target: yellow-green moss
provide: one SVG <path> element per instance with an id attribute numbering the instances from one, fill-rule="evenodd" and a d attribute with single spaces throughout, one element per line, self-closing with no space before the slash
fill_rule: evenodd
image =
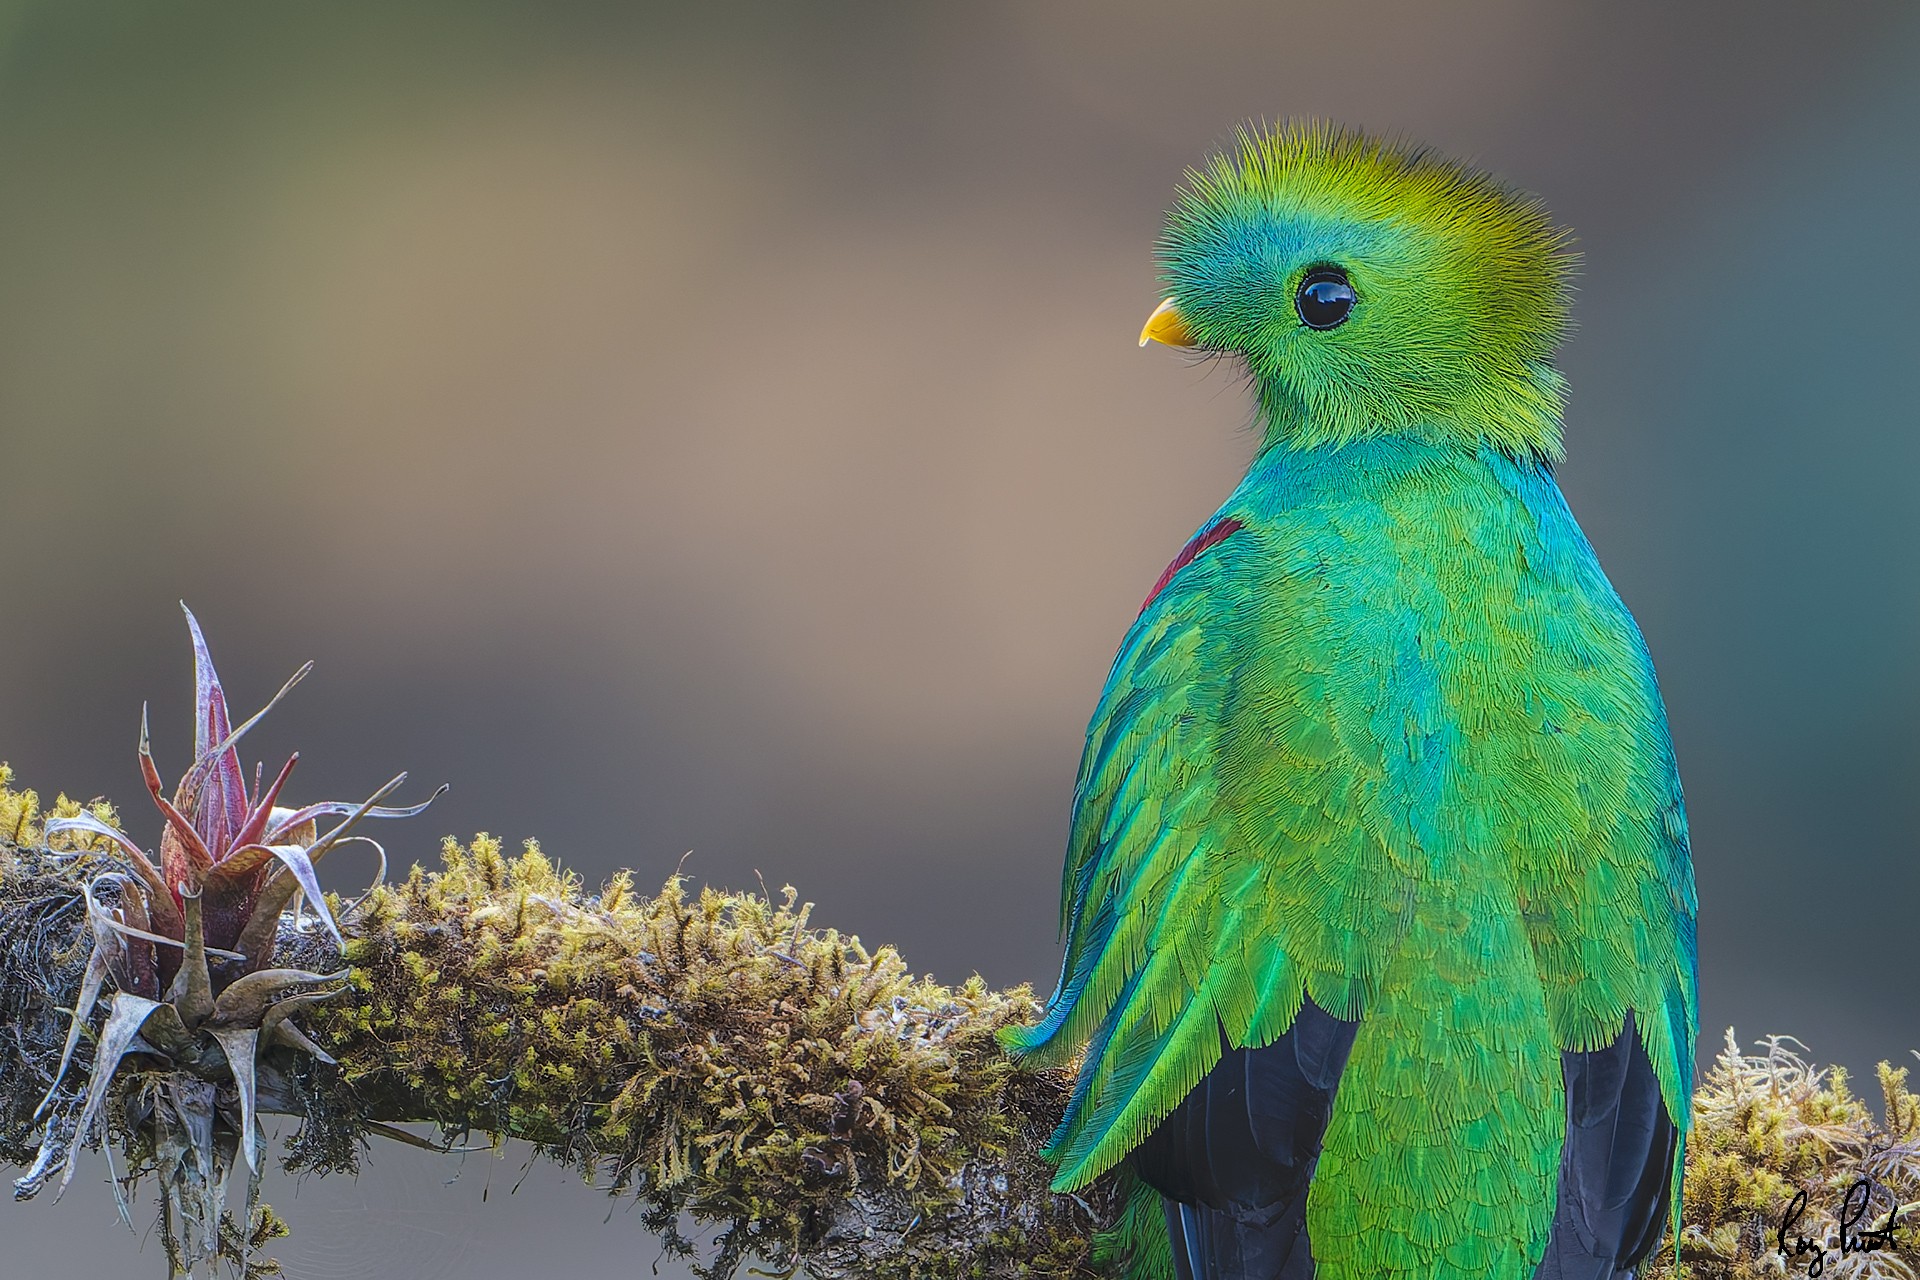
<path id="1" fill-rule="evenodd" d="M 512 858 L 484 834 L 468 845 L 446 842 L 442 868 L 376 891 L 349 923 L 352 996 L 312 1012 L 309 1030 L 338 1057 L 348 1085 L 406 1092 L 411 1113 L 449 1130 L 525 1138 L 580 1166 L 613 1190 L 640 1193 L 663 1223 L 682 1210 L 728 1226 L 740 1247 L 788 1262 L 819 1247 L 842 1204 L 872 1182 L 914 1202 L 931 1240 L 945 1213 L 964 1204 L 970 1169 L 1017 1170 L 1031 1200 L 1049 1200 L 1034 1127 L 1012 1093 L 1035 1086 L 1000 1053 L 994 1032 L 1036 1012 L 1029 991 L 993 992 L 977 977 L 956 988 L 913 976 L 893 948 L 866 949 L 857 938 L 815 928 L 790 887 L 780 901 L 707 889 L 690 896 L 676 877 L 654 896 L 636 895 L 624 873 L 593 897 L 532 843 Z M 1086 1275 L 1084 1234 L 1059 1239 L 1048 1221 L 1009 1222 L 1000 1257 L 952 1255 L 949 1274 Z M 932 1274 L 923 1256 L 911 1271 Z"/>
<path id="2" fill-rule="evenodd" d="M 0 873 L 4 873 L 11 864 L 13 848 L 39 844 L 45 819 L 73 817 L 86 810 L 110 825 L 119 826 L 118 818 L 113 806 L 99 799 L 84 804 L 59 793 L 51 811 L 44 811 L 35 790 L 13 790 L 14 773 L 8 764 L 0 761 Z M 77 834 L 62 847 L 72 849 L 103 850 L 109 846 L 104 837 Z"/>
<path id="3" fill-rule="evenodd" d="M 813 926 L 791 888 L 779 899 L 706 890 L 690 895 L 676 878 L 655 895 L 637 895 L 624 872 L 594 896 L 532 844 L 515 857 L 484 835 L 467 845 L 446 842 L 440 871 L 418 869 L 345 915 L 351 993 L 300 1015 L 315 1039 L 340 1059 L 340 1069 L 288 1065 L 307 1118 L 290 1151 L 297 1166 L 349 1168 L 370 1129 L 385 1121 L 434 1120 L 450 1133 L 523 1138 L 645 1204 L 645 1221 L 674 1245 L 681 1214 L 724 1228 L 712 1271 L 727 1271 L 751 1253 L 825 1277 L 1095 1276 L 1092 1233 L 1116 1225 L 1122 1208 L 1111 1182 L 1076 1197 L 1051 1196 L 1038 1148 L 1063 1108 L 1069 1074 L 1020 1072 L 999 1051 L 993 1033 L 1035 1013 L 1026 988 L 996 994 L 976 978 L 954 989 L 911 975 L 897 952 Z M 1800 1232 L 1837 1250 L 1835 1214 L 1849 1185 L 1866 1176 L 1880 1189 L 1868 1219 L 1878 1227 L 1893 1202 L 1920 1213 L 1920 1098 L 1906 1088 L 1907 1070 L 1879 1066 L 1883 1119 L 1852 1093 L 1844 1071 L 1811 1067 L 1779 1036 L 1745 1055 L 1730 1036 L 1697 1092 L 1685 1175 L 1681 1273 L 1689 1280 L 1746 1280 L 1806 1274 L 1807 1258 L 1781 1260 L 1774 1234 L 1797 1191 L 1809 1192 Z M 34 964 L 34 982 L 0 982 L 0 1014 L 29 1051 L 58 1043 L 79 973 L 77 884 L 106 854 L 54 860 L 36 848 L 45 813 L 0 764 L 0 965 Z M 1855 1280 L 1913 1280 L 1920 1270 L 1920 1228 L 1902 1220 L 1895 1251 L 1827 1257 L 1824 1274 Z M 30 1153 L 32 1088 L 0 1062 L 0 1115 L 0 1159 Z M 324 934 L 286 929 L 281 962 L 328 969 Z M 1675 1280 L 1670 1247 L 1646 1271 L 1644 1280 Z M 54 813 L 80 809 L 63 795 Z"/>
<path id="4" fill-rule="evenodd" d="M 1907 1070 L 1882 1062 L 1877 1073 L 1885 1119 L 1852 1094 L 1844 1068 L 1814 1068 L 1792 1049 L 1792 1037 L 1769 1036 L 1753 1055 L 1742 1052 L 1730 1029 L 1725 1047 L 1693 1097 L 1694 1122 L 1685 1169 L 1681 1263 L 1685 1280 L 1747 1280 L 1809 1273 L 1812 1255 L 1782 1258 L 1777 1234 L 1792 1199 L 1804 1189 L 1809 1197 L 1789 1242 L 1804 1235 L 1826 1251 L 1821 1274 L 1856 1280 L 1909 1280 L 1920 1271 L 1920 1221 L 1913 1221 L 1920 1195 L 1920 1098 L 1906 1088 Z M 1869 1211 L 1850 1233 L 1882 1225 L 1891 1206 L 1904 1206 L 1892 1250 L 1840 1255 L 1837 1214 L 1849 1187 L 1865 1177 L 1876 1187 Z M 1670 1246 L 1648 1272 L 1645 1280 L 1670 1280 L 1675 1274 Z"/>

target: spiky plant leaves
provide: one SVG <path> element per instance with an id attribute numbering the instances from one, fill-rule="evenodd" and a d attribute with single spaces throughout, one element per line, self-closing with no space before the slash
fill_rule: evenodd
<path id="1" fill-rule="evenodd" d="M 303 1030 L 291 1021 L 292 1015 L 299 1010 L 335 998 L 348 990 L 343 986 L 321 991 L 302 992 L 280 999 L 268 1006 L 258 1020 L 261 1044 L 271 1046 L 276 1043 L 309 1055 L 328 1065 L 337 1065 L 336 1060 L 307 1036 Z M 325 976 L 323 980 L 344 979 L 349 971 L 344 970 L 337 974 Z"/>
<path id="2" fill-rule="evenodd" d="M 288 993 L 299 987 L 346 981 L 350 971 L 345 969 L 329 974 L 319 974 L 297 969 L 279 968 L 256 971 L 238 980 L 222 992 L 209 1019 L 210 1030 L 243 1025 L 264 1029 L 267 1018 L 284 1006 L 281 1017 L 291 1012 L 291 1002 L 299 1000 L 299 996 L 288 997 Z M 338 992 L 316 993 L 323 999 Z"/>
<path id="3" fill-rule="evenodd" d="M 114 997 L 110 1013 L 101 1031 L 95 1057 L 95 1066 L 78 1120 L 74 1141 L 75 1147 L 89 1140 L 93 1125 L 105 1101 L 116 1069 L 123 1058 L 134 1049 L 139 1034 L 150 1013 L 159 1006 L 158 1002 L 122 991 Z M 71 1180 L 77 1161 L 69 1154 L 60 1184 L 61 1193 Z"/>
<path id="4" fill-rule="evenodd" d="M 94 942 L 61 1056 L 48 1090 L 34 1113 L 35 1121 L 44 1116 L 59 1090 L 86 1023 L 85 1013 L 93 1008 L 98 999 L 109 970 L 110 958 L 122 945 L 111 929 L 106 929 L 99 923 L 105 915 L 98 911 L 89 885 L 85 892 Z"/>
<path id="5" fill-rule="evenodd" d="M 160 1054 L 176 1062 L 196 1061 L 203 1056 L 195 1033 L 187 1027 L 174 1006 L 163 1003 L 150 1014 L 142 1028 L 141 1037 Z"/>
<path id="6" fill-rule="evenodd" d="M 126 858 L 129 865 L 153 897 L 170 902 L 170 896 L 159 870 L 148 858 L 144 851 L 121 831 L 92 813 L 84 811 L 69 817 L 48 819 L 43 829 L 43 838 L 50 840 L 54 835 L 72 832 L 84 832 L 104 837 L 111 841 Z"/>
<path id="7" fill-rule="evenodd" d="M 162 1182 L 163 1231 L 172 1268 L 189 1271 L 221 1250 L 226 1175 L 239 1151 L 249 1171 L 245 1220 L 252 1223 L 259 1168 L 258 1097 L 264 1056 L 277 1050 L 334 1060 L 289 1019 L 294 1012 L 339 991 L 302 990 L 339 982 L 345 975 L 269 968 L 282 914 L 291 904 L 309 906 L 339 948 L 346 943 L 317 878 L 316 863 L 330 850 L 359 837 L 349 833 L 362 819 L 413 817 L 446 789 L 411 807 L 381 805 L 407 778 L 400 773 L 359 803 L 327 801 L 292 809 L 278 804 L 298 757 L 291 757 L 266 786 L 258 769 L 250 794 L 235 744 L 312 669 L 305 664 L 260 711 L 236 727 L 198 622 L 186 611 L 195 669 L 195 757 L 169 798 L 153 755 L 146 713 L 142 711 L 138 756 L 142 780 L 164 822 L 155 858 L 109 821 L 111 811 L 63 811 L 42 826 L 43 837 L 68 836 L 122 864 L 83 882 L 92 948 L 56 1078 L 39 1111 L 49 1115 L 34 1169 L 15 1188 L 24 1199 L 57 1170 L 72 1179 L 75 1145 L 90 1142 L 117 1077 L 126 1075 L 128 1137 Z M 93 1065 L 71 1129 L 56 1105 L 69 1064 L 109 978 L 117 990 L 99 1037 Z M 323 815 L 342 819 L 322 836 L 316 826 Z M 236 1235 L 245 1254 L 251 1228 Z M 13 822 L 18 829 L 34 816 L 25 812 Z"/>

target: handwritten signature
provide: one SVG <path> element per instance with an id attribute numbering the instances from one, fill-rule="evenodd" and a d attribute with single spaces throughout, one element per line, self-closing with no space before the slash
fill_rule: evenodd
<path id="1" fill-rule="evenodd" d="M 1841 1203 L 1838 1218 L 1840 1256 L 1893 1248 L 1901 1210 L 1898 1204 L 1889 1210 L 1880 1228 L 1856 1230 L 1868 1213 L 1873 1187 L 1870 1179 L 1862 1178 L 1849 1187 Z M 1800 1219 L 1809 1206 L 1809 1193 L 1802 1188 L 1790 1202 L 1776 1234 L 1777 1245 L 1784 1264 L 1811 1254 L 1805 1272 L 1810 1279 L 1822 1276 L 1829 1253 L 1824 1240 L 1817 1242 L 1800 1233 Z"/>

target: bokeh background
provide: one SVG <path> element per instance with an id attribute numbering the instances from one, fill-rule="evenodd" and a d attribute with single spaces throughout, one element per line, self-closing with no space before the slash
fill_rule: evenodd
<path id="1" fill-rule="evenodd" d="M 0 752 L 29 784 L 142 809 L 133 752 L 140 703 L 150 699 L 163 769 L 187 759 L 190 666 L 176 599 L 197 609 L 237 703 L 256 704 L 305 658 L 316 673 L 250 742 L 267 759 L 301 748 L 301 795 L 359 795 L 399 769 L 455 788 L 427 817 L 382 833 L 400 859 L 431 858 L 442 833 L 532 836 L 593 881 L 622 865 L 734 886 L 792 882 L 833 922 L 944 978 L 1051 984 L 1058 869 L 1080 737 L 1115 645 L 1156 573 L 1234 483 L 1253 446 L 1235 379 L 1133 343 L 1156 292 L 1150 248 L 1176 180 L 1247 117 L 1311 114 L 1406 134 L 1481 160 L 1546 198 L 1584 250 L 1563 485 L 1650 642 L 1669 702 L 1695 830 L 1706 1052 L 1724 1032 L 1789 1031 L 1855 1069 L 1920 1046 L 1920 989 L 1912 982 L 1920 601 L 1913 549 L 1920 356 L 1920 17 L 1911 4 L 1420 3 L 526 4 L 54 4 L 0 9 Z M 298 1278 L 643 1274 L 658 1249 L 623 1209 L 509 1156 L 457 1162 L 381 1147 L 364 1178 L 268 1186 L 297 1234 L 279 1253 Z M 63 1204 L 0 1207 L 0 1276 L 159 1274 L 158 1243 L 118 1228 L 96 1156 Z M 329 874 L 343 888 L 367 872 L 344 851 Z"/>

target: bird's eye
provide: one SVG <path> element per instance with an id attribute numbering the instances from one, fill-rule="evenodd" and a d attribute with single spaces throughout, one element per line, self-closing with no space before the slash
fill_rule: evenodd
<path id="1" fill-rule="evenodd" d="M 1338 327 L 1348 319 L 1357 299 L 1344 270 L 1337 267 L 1319 267 L 1308 272 L 1302 280 L 1296 294 L 1296 309 L 1303 323 L 1314 330 L 1328 330 Z"/>

